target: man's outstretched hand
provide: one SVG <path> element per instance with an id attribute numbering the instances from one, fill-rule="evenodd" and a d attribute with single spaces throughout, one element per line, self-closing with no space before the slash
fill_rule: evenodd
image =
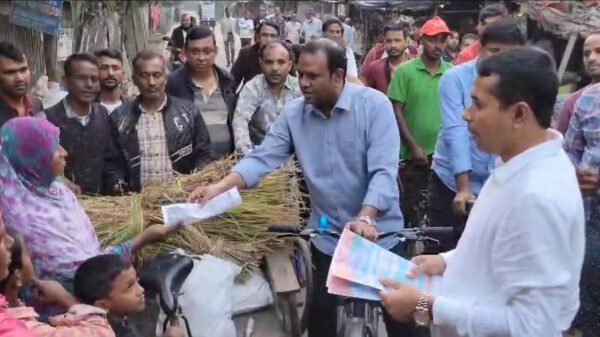
<path id="1" fill-rule="evenodd" d="M 410 259 L 416 266 L 408 272 L 408 277 L 413 279 L 417 277 L 422 274 L 431 275 L 442 275 L 446 268 L 446 263 L 444 259 L 441 255 L 420 255 Z"/>
<path id="2" fill-rule="evenodd" d="M 198 187 L 190 194 L 189 199 L 192 202 L 198 203 L 199 205 L 203 205 L 207 202 L 224 192 L 220 188 L 216 183 L 211 185 Z"/>

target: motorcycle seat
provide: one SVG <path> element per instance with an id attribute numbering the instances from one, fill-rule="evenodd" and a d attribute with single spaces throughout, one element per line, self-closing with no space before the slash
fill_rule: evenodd
<path id="1" fill-rule="evenodd" d="M 140 283 L 147 293 L 154 294 L 158 294 L 161 307 L 167 315 L 176 314 L 178 307 L 178 303 L 177 299 L 183 284 L 191 272 L 194 264 L 192 258 L 182 255 L 172 254 L 158 255 L 154 260 L 153 260 L 144 265 L 139 275 Z"/>

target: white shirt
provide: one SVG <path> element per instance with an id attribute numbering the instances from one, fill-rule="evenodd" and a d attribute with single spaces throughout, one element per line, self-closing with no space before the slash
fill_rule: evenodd
<path id="1" fill-rule="evenodd" d="M 310 42 L 313 38 L 317 38 L 321 37 L 322 29 L 322 21 L 316 18 L 312 18 L 312 20 L 306 20 L 302 25 L 301 31 L 304 33 L 305 37 L 305 42 Z"/>
<path id="2" fill-rule="evenodd" d="M 568 329 L 579 307 L 579 283 L 584 253 L 584 209 L 574 167 L 562 149 L 562 138 L 559 134 L 554 139 L 529 149 L 505 163 L 500 162 L 484 186 L 472 210 L 464 232 L 456 249 L 443 255 L 446 260 L 447 266 L 435 299 L 433 311 L 434 324 L 431 328 L 433 337 L 453 337 L 458 336 L 481 337 L 561 337 L 563 332 Z"/>
<path id="3" fill-rule="evenodd" d="M 254 37 L 254 23 L 252 19 L 241 18 L 239 19 L 238 20 L 238 25 L 240 38 L 250 38 L 250 39 Z"/>
<path id="4" fill-rule="evenodd" d="M 351 48 L 347 47 L 346 47 L 347 67 L 347 75 L 352 75 L 350 76 L 358 77 L 358 69 L 357 64 L 355 58 L 354 52 Z"/>
<path id="5" fill-rule="evenodd" d="M 118 102 L 112 103 L 100 102 L 100 104 L 106 108 L 109 114 L 109 115 L 118 107 L 122 105 L 122 101 L 120 99 Z"/>
<path id="6" fill-rule="evenodd" d="M 67 118 L 73 119 L 77 121 L 83 126 L 86 127 L 90 120 L 90 113 L 92 112 L 92 108 L 90 105 L 90 108 L 88 112 L 83 116 L 78 115 L 73 109 L 68 102 L 66 98 L 64 99 L 63 100 L 63 106 L 64 106 Z"/>
<path id="7" fill-rule="evenodd" d="M 297 21 L 291 21 L 286 23 L 286 29 L 285 27 L 286 36 L 287 34 L 286 39 L 290 40 L 291 42 L 295 44 L 299 44 L 300 39 L 300 35 L 301 23 Z"/>
<path id="8" fill-rule="evenodd" d="M 354 47 L 356 32 L 355 28 L 344 23 L 343 24 L 344 31 L 343 36 L 345 44 L 345 45 L 353 49 L 354 49 Z"/>
<path id="9" fill-rule="evenodd" d="M 231 17 L 224 17 L 220 22 L 221 32 L 224 38 L 227 38 L 226 34 L 230 33 L 234 33 L 235 21 L 235 19 Z"/>

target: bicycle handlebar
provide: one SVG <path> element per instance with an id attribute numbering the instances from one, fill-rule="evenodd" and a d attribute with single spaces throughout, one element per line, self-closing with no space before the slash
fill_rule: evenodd
<path id="1" fill-rule="evenodd" d="M 300 234 L 302 230 L 302 228 L 298 226 L 292 225 L 280 225 L 272 224 L 267 226 L 267 230 L 270 232 L 276 233 L 291 234 Z"/>
<path id="2" fill-rule="evenodd" d="M 453 227 L 424 227 L 420 228 L 422 229 L 425 235 L 432 235 L 436 236 L 437 235 L 441 235 L 453 233 L 454 229 Z"/>
<path id="3" fill-rule="evenodd" d="M 421 227 L 419 228 L 412 228 L 402 229 L 398 231 L 384 232 L 380 232 L 378 236 L 380 239 L 391 236 L 398 236 L 407 240 L 414 241 L 425 241 L 436 240 L 429 237 L 429 235 L 437 236 L 436 235 L 453 233 L 453 227 Z M 293 225 L 278 225 L 272 224 L 267 226 L 267 231 L 274 233 L 279 233 L 283 236 L 298 236 L 306 238 L 309 238 L 317 236 L 330 236 L 339 237 L 341 234 L 337 232 L 327 230 L 322 231 L 312 228 L 306 228 L 302 229 L 301 227 Z"/>

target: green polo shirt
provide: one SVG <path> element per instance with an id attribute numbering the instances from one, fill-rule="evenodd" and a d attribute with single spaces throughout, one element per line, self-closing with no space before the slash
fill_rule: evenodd
<path id="1" fill-rule="evenodd" d="M 440 79 L 443 73 L 451 68 L 451 64 L 446 62 L 442 61 L 437 74 L 432 76 L 425 66 L 421 58 L 421 57 L 401 64 L 396 70 L 388 88 L 388 95 L 391 100 L 404 103 L 403 113 L 408 127 L 417 143 L 429 154 L 433 154 L 441 124 L 441 118 L 439 102 L 438 85 Z M 405 143 L 402 143 L 401 155 L 403 159 L 410 159 L 410 153 Z"/>

